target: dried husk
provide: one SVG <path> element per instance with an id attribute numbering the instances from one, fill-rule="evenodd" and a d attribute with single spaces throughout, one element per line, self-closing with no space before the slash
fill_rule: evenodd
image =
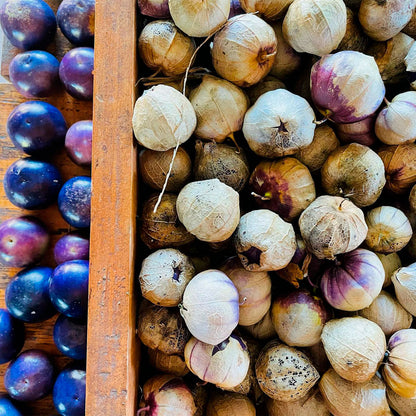
<path id="1" fill-rule="evenodd" d="M 375 253 L 379 258 L 383 266 L 385 273 L 385 278 L 383 286 L 383 288 L 388 286 L 392 283 L 391 278 L 392 274 L 398 269 L 402 266 L 401 260 L 398 254 L 396 253 L 383 254 L 381 253 Z"/>
<path id="2" fill-rule="evenodd" d="M 227 240 L 233 233 L 237 227 L 240 219 L 239 194 L 232 188 L 217 179 L 191 182 L 182 189 L 177 198 L 176 207 L 179 219 L 188 231 L 202 241 L 211 242 L 219 242 Z"/>
<path id="3" fill-rule="evenodd" d="M 145 149 L 139 153 L 139 167 L 142 180 L 148 185 L 154 189 L 158 190 L 162 190 L 173 156 L 174 150 L 172 149 L 161 152 Z M 181 147 L 179 147 L 174 160 L 172 169 L 167 183 L 166 190 L 168 192 L 172 192 L 179 191 L 188 181 L 191 175 L 192 169 L 192 162 L 187 152 Z"/>
<path id="4" fill-rule="evenodd" d="M 150 365 L 156 369 L 161 372 L 170 374 L 181 377 L 189 373 L 189 370 L 182 355 L 168 355 L 158 350 L 148 348 L 148 357 Z"/>
<path id="5" fill-rule="evenodd" d="M 348 145 L 340 147 L 333 151 L 322 166 L 321 173 L 322 184 L 325 190 L 328 194 L 341 196 L 349 199 L 360 208 L 374 204 L 381 194 L 386 182 L 383 162 L 377 154 L 368 147 L 357 143 L 352 143 Z"/>
<path id="6" fill-rule="evenodd" d="M 416 213 L 416 185 L 414 186 L 413 186 L 409 195 L 409 206 L 410 208 L 413 213 Z"/>
<path id="7" fill-rule="evenodd" d="M 403 29 L 402 32 L 414 38 L 416 37 L 416 7 L 415 10 L 414 10 L 411 18 L 407 24 Z"/>
<path id="8" fill-rule="evenodd" d="M 191 388 L 191 391 L 195 402 L 196 408 L 196 412 L 193 416 L 206 416 L 205 412 L 206 406 L 208 399 L 208 390 L 207 385 L 203 385 L 203 383 L 196 382 Z"/>
<path id="9" fill-rule="evenodd" d="M 393 334 L 389 340 L 388 345 L 388 357 L 383 370 L 383 376 L 386 383 L 394 392 L 403 397 L 411 399 L 416 397 L 416 329 L 403 329 Z"/>
<path id="10" fill-rule="evenodd" d="M 271 316 L 271 308 L 259 322 L 253 325 L 243 327 L 243 329 L 247 331 L 250 335 L 257 339 L 262 340 L 268 340 L 277 336 L 277 335 Z"/>
<path id="11" fill-rule="evenodd" d="M 366 48 L 369 39 L 365 36 L 359 23 L 356 15 L 351 9 L 347 7 L 347 17 L 346 32 L 342 40 L 339 44 L 337 50 L 353 50 L 361 52 L 364 52 Z"/>
<path id="12" fill-rule="evenodd" d="M 350 416 L 354 415 L 367 416 L 391 416 L 386 396 L 386 386 L 379 377 L 375 376 L 366 383 L 354 383 L 341 378 L 333 369 L 329 369 L 322 377 L 319 384 L 319 388 L 328 409 L 334 416 Z"/>
<path id="13" fill-rule="evenodd" d="M 382 207 L 377 207 L 368 212 L 366 216 L 366 222 L 368 227 L 368 231 L 365 242 L 370 249 L 380 253 L 390 253 L 399 251 L 406 246 L 412 236 L 412 227 L 406 215 L 400 210 L 394 207 L 388 206 L 380 206 Z"/>
<path id="14" fill-rule="evenodd" d="M 178 216 L 176 209 L 177 195 L 165 193 L 155 214 L 153 211 L 158 199 L 158 195 L 151 196 L 144 204 L 141 218 L 140 233 L 141 240 L 151 249 L 157 249 L 167 247 L 178 247 L 192 242 L 195 238 L 191 233 L 189 233 L 183 225 L 179 223 Z"/>
<path id="15" fill-rule="evenodd" d="M 187 365 L 191 372 L 204 381 L 214 384 L 220 388 L 231 388 L 236 386 L 242 382 L 246 376 L 249 367 L 250 359 L 246 343 L 239 337 L 233 335 L 217 345 L 211 345 L 200 341 L 193 336 L 186 345 L 184 354 Z"/>
<path id="16" fill-rule="evenodd" d="M 340 146 L 340 144 L 334 131 L 329 125 L 320 125 L 315 130 L 313 140 L 309 145 L 303 148 L 295 155 L 302 163 L 308 167 L 311 172 L 314 172 L 320 169 L 330 154 L 332 152 Z"/>
<path id="17" fill-rule="evenodd" d="M 416 43 L 413 44 L 413 45 L 406 56 L 404 62 L 405 60 L 406 69 L 411 88 L 412 90 L 416 90 Z"/>
<path id="18" fill-rule="evenodd" d="M 178 310 L 164 307 L 157 306 L 145 300 L 143 300 L 140 306 L 139 313 L 140 319 L 138 319 L 138 335 L 143 344 L 152 349 L 156 349 L 168 355 L 177 354 L 183 354 L 185 346 L 191 336 L 183 320 L 180 315 Z"/>
<path id="19" fill-rule="evenodd" d="M 173 87 L 160 84 L 144 92 L 142 96 L 138 98 L 134 106 L 133 121 L 133 126 L 134 134 L 139 144 L 149 149 L 157 151 L 163 151 L 171 149 L 177 145 L 183 143 L 189 139 L 196 127 L 197 120 L 194 109 L 188 99 Z"/>
<path id="20" fill-rule="evenodd" d="M 394 272 L 391 278 L 395 289 L 395 293 L 398 300 L 403 307 L 410 313 L 414 316 L 416 316 L 416 263 L 413 263 L 406 267 L 402 267 Z"/>
<path id="21" fill-rule="evenodd" d="M 411 18 L 415 7 L 415 0 L 392 0 L 386 1 L 362 0 L 361 3 L 358 15 L 360 23 L 367 35 L 377 41 L 384 41 L 390 39 L 402 30 L 407 24 Z"/>
<path id="22" fill-rule="evenodd" d="M 299 218 L 299 225 L 302 236 L 309 251 L 320 259 L 328 259 L 333 260 L 337 254 L 345 253 L 353 250 L 359 246 L 364 240 L 367 234 L 368 229 L 365 221 L 363 211 L 348 200 L 337 196 L 324 195 L 319 197 L 306 208 Z"/>
<path id="23" fill-rule="evenodd" d="M 196 181 L 211 179 L 217 179 L 229 186 L 238 192 L 242 190 L 248 180 L 250 173 L 248 161 L 244 150 L 237 151 L 235 147 L 230 146 L 223 144 L 219 144 L 212 142 L 203 143 L 202 141 L 196 141 L 195 148 L 195 156 L 194 175 Z"/>
<path id="24" fill-rule="evenodd" d="M 234 393 L 227 393 L 216 391 L 210 397 L 207 408 L 206 412 L 206 416 L 230 416 L 234 415 L 243 416 L 256 416 L 256 410 L 254 405 L 248 397 L 242 394 Z"/>
<path id="25" fill-rule="evenodd" d="M 296 236 L 292 224 L 288 223 L 281 219 L 279 215 L 269 210 L 260 209 L 252 211 L 242 216 L 235 235 L 235 247 L 238 255 L 245 269 L 249 271 L 268 271 L 279 270 L 287 266 L 296 251 Z"/>
<path id="26" fill-rule="evenodd" d="M 375 125 L 375 132 L 378 138 L 384 143 L 390 145 L 398 145 L 410 142 L 414 142 L 416 138 L 416 127 L 414 121 L 416 117 L 416 91 L 409 91 L 404 93 L 399 94 L 389 103 L 387 107 L 382 110 L 377 117 Z"/>
<path id="27" fill-rule="evenodd" d="M 265 93 L 273 90 L 282 88 L 286 88 L 285 84 L 280 80 L 273 76 L 269 75 L 264 78 L 264 79 L 252 86 L 246 89 L 247 94 L 251 105 L 254 105 L 258 98 Z"/>
<path id="28" fill-rule="evenodd" d="M 223 28 L 215 35 L 211 52 L 213 65 L 216 71 L 221 77 L 226 79 L 241 87 L 248 87 L 255 84 L 265 77 L 270 71 L 275 58 L 277 47 L 276 37 L 272 27 L 258 17 L 252 14 L 243 14 L 231 18 Z"/>
<path id="29" fill-rule="evenodd" d="M 169 8 L 171 16 L 176 25 L 186 34 L 193 37 L 206 37 L 212 34 L 218 29 L 227 21 L 230 11 L 230 0 L 204 0 L 196 2 L 193 0 L 169 0 Z"/>
<path id="30" fill-rule="evenodd" d="M 371 146 L 377 142 L 377 138 L 374 132 L 375 121 L 376 119 L 376 115 L 372 115 L 367 117 L 362 120 L 351 123 L 339 123 L 334 125 L 337 136 L 341 142 L 348 144 L 349 143 L 357 143 L 368 146 Z"/>
<path id="31" fill-rule="evenodd" d="M 302 349 L 310 358 L 315 367 L 321 375 L 324 373 L 330 368 L 330 364 L 325 352 L 322 342 L 316 344 L 306 348 Z"/>
<path id="32" fill-rule="evenodd" d="M 323 329 L 321 339 L 327 356 L 334 370 L 342 377 L 347 380 L 357 383 L 364 383 L 370 381 L 373 377 L 383 359 L 386 349 L 386 342 L 384 333 L 378 325 L 367 319 L 357 316 L 338 319 L 334 319 L 328 322 Z"/>
<path id="33" fill-rule="evenodd" d="M 413 319 L 412 315 L 407 312 L 394 297 L 387 292 L 381 291 L 379 294 L 369 307 L 363 309 L 358 312 L 359 315 L 378 324 L 387 337 L 402 329 L 410 328 Z"/>
<path id="34" fill-rule="evenodd" d="M 139 276 L 140 287 L 142 295 L 144 298 L 159 306 L 171 307 L 176 306 L 180 303 L 186 286 L 195 274 L 195 269 L 189 258 L 178 250 L 170 248 L 159 250 L 149 255 L 143 260 Z"/>
<path id="35" fill-rule="evenodd" d="M 319 379 L 319 374 L 307 356 L 299 350 L 281 343 L 277 340 L 273 340 L 266 344 L 259 356 L 256 362 L 256 375 L 261 389 L 269 398 L 286 402 L 292 402 L 305 397 Z"/>
<path id="36" fill-rule="evenodd" d="M 283 33 L 288 43 L 298 52 L 305 52 L 313 55 L 322 56 L 329 53 L 337 48 L 346 33 L 347 15 L 345 3 L 341 0 L 295 0 L 289 7 L 283 22 Z"/>
<path id="37" fill-rule="evenodd" d="M 145 65 L 149 68 L 155 70 L 160 70 L 164 75 L 169 76 L 181 75 L 185 72 L 196 49 L 195 43 L 193 39 L 183 34 L 175 25 L 172 21 L 166 20 L 157 20 L 149 23 L 144 27 L 139 37 L 138 44 L 138 52 Z"/>
<path id="38" fill-rule="evenodd" d="M 197 126 L 194 134 L 201 139 L 210 140 L 214 140 L 220 143 L 235 132 L 240 130 L 242 126 L 245 114 L 249 105 L 249 101 L 247 96 L 243 90 L 230 82 L 211 75 L 204 75 L 201 84 L 190 93 L 189 99 L 194 108 L 197 118 Z"/>
<path id="39" fill-rule="evenodd" d="M 390 406 L 394 410 L 401 416 L 414 416 L 416 413 L 416 397 L 412 398 L 405 398 L 401 396 L 396 393 L 391 389 L 387 386 L 387 398 Z"/>
<path id="40" fill-rule="evenodd" d="M 275 20 L 283 17 L 287 9 L 294 0 L 240 0 L 241 6 L 246 13 L 258 13 L 258 15 L 266 20 Z"/>
<path id="41" fill-rule="evenodd" d="M 315 115 L 313 110 L 309 104 L 305 99 L 290 92 L 284 89 L 280 89 L 264 93 L 247 112 L 244 119 L 243 128 L 243 133 L 251 150 L 258 155 L 267 158 L 275 158 L 294 154 L 304 147 L 308 146 L 313 140 L 315 128 Z"/>

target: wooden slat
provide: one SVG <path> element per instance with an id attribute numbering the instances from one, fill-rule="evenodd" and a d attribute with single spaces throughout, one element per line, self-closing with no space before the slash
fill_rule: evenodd
<path id="1" fill-rule="evenodd" d="M 134 285 L 135 222 L 137 201 L 136 188 L 136 149 L 133 143 L 131 122 L 135 97 L 136 61 L 136 0 L 102 0 L 96 2 L 96 33 L 95 42 L 93 164 L 92 172 L 93 180 L 89 306 L 87 373 L 87 392 L 86 415 L 133 416 L 137 400 L 137 384 L 139 355 L 135 332 L 136 320 Z"/>

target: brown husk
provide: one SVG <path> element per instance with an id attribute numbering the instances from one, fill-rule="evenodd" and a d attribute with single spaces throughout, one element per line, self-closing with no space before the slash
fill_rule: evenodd
<path id="1" fill-rule="evenodd" d="M 285 84 L 281 81 L 273 76 L 269 75 L 264 78 L 264 79 L 252 86 L 246 89 L 247 94 L 249 98 L 251 105 L 254 105 L 258 98 L 265 93 L 273 90 L 282 88 L 286 88 Z"/>
<path id="2" fill-rule="evenodd" d="M 271 317 L 271 308 L 260 321 L 254 325 L 248 326 L 243 327 L 250 335 L 257 339 L 262 340 L 267 340 L 273 338 L 277 336 Z"/>
<path id="3" fill-rule="evenodd" d="M 368 38 L 364 34 L 356 16 L 351 9 L 347 7 L 347 21 L 346 32 L 341 42 L 338 46 L 337 50 L 353 50 L 358 51 L 364 53 L 368 42 Z"/>
<path id="4" fill-rule="evenodd" d="M 206 416 L 230 416 L 234 415 L 243 416 L 256 416 L 256 410 L 254 405 L 249 398 L 244 395 L 236 393 L 227 393 L 221 392 L 217 390 L 211 394 L 208 403 L 206 411 Z"/>
<path id="5" fill-rule="evenodd" d="M 168 355 L 158 350 L 149 348 L 148 351 L 148 356 L 150 365 L 156 369 L 161 372 L 170 374 L 178 376 L 184 376 L 190 372 L 184 360 L 183 356 L 174 354 L 175 355 Z"/>

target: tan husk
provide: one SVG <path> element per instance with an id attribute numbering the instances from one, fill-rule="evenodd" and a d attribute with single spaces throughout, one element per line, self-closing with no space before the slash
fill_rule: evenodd
<path id="1" fill-rule="evenodd" d="M 390 406 L 401 416 L 414 416 L 416 413 L 416 397 L 412 398 L 405 398 L 401 396 L 396 393 L 391 389 L 387 386 L 387 398 Z"/>
<path id="2" fill-rule="evenodd" d="M 197 118 L 197 126 L 194 134 L 201 139 L 210 140 L 214 140 L 220 143 L 233 133 L 241 129 L 244 117 L 249 105 L 249 101 L 247 96 L 242 89 L 230 82 L 211 75 L 204 75 L 201 84 L 190 93 L 189 99 L 194 108 Z"/>
<path id="3" fill-rule="evenodd" d="M 267 340 L 273 338 L 277 336 L 271 317 L 271 308 L 259 322 L 253 325 L 243 327 L 247 332 L 255 338 L 261 340 Z"/>
<path id="4" fill-rule="evenodd" d="M 415 41 L 409 51 L 405 58 L 406 71 L 410 73 L 411 76 L 413 74 L 412 80 L 411 78 L 410 86 L 412 90 L 416 90 L 416 81 L 414 78 L 414 74 L 416 71 L 416 43 Z"/>
<path id="5" fill-rule="evenodd" d="M 347 15 L 345 3 L 341 0 L 295 0 L 289 7 L 283 22 L 283 33 L 288 43 L 298 52 L 305 52 L 314 55 L 322 56 L 336 49 L 346 33 Z"/>
<path id="6" fill-rule="evenodd" d="M 342 40 L 338 46 L 337 50 L 353 50 L 358 51 L 364 53 L 368 42 L 368 38 L 364 34 L 358 21 L 357 17 L 350 8 L 347 7 L 347 19 L 346 32 Z"/>
<path id="7" fill-rule="evenodd" d="M 217 73 L 222 77 L 242 87 L 248 87 L 258 82 L 269 73 L 275 59 L 277 43 L 273 28 L 257 16 L 250 14 L 238 15 L 230 19 L 224 27 L 215 35 L 211 52 L 213 65 Z"/>
<path id="8" fill-rule="evenodd" d="M 365 221 L 363 212 L 351 202 L 349 200 L 336 196 L 323 195 L 319 197 L 309 205 L 301 215 L 299 219 L 299 225 L 302 236 L 307 246 L 308 250 L 320 259 L 334 259 L 335 255 L 345 253 L 353 250 L 359 246 L 364 240 L 367 234 L 368 229 Z"/>
<path id="9" fill-rule="evenodd" d="M 240 4 L 243 10 L 247 13 L 254 13 L 258 12 L 258 15 L 267 20 L 275 20 L 283 17 L 287 9 L 294 0 L 240 0 Z"/>
<path id="10" fill-rule="evenodd" d="M 306 348 L 302 349 L 305 353 L 311 360 L 317 370 L 321 374 L 325 373 L 330 367 L 330 364 L 325 352 L 322 342 L 316 344 Z"/>
<path id="11" fill-rule="evenodd" d="M 323 165 L 321 171 L 322 184 L 326 192 L 332 195 L 342 196 L 348 198 L 357 206 L 362 207 L 372 205 L 380 196 L 386 182 L 383 162 L 377 154 L 368 147 L 357 143 L 352 143 L 346 146 L 339 147 L 331 153 Z"/>
<path id="12" fill-rule="evenodd" d="M 197 382 L 191 387 L 191 391 L 197 408 L 195 413 L 194 416 L 206 416 L 205 412 L 206 406 L 208 399 L 208 388 L 209 386 L 202 383 Z"/>
<path id="13" fill-rule="evenodd" d="M 403 29 L 402 32 L 414 38 L 416 37 L 416 7 L 415 10 L 414 10 L 411 18 L 407 24 Z"/>
<path id="14" fill-rule="evenodd" d="M 394 207 L 388 206 L 375 207 L 366 214 L 366 221 L 368 228 L 368 232 L 365 241 L 367 246 L 373 251 L 381 253 L 390 253 L 399 251 L 406 246 L 412 236 L 412 228 L 408 219 L 402 211 Z"/>
<path id="15" fill-rule="evenodd" d="M 386 386 L 379 377 L 375 376 L 365 383 L 354 383 L 341 378 L 333 369 L 329 369 L 322 377 L 319 384 L 319 388 L 328 409 L 335 416 L 350 416 L 354 415 L 367 416 L 391 416 L 386 396 Z"/>
<path id="16" fill-rule="evenodd" d="M 216 391 L 210 396 L 208 403 L 206 411 L 206 416 L 230 416 L 234 415 L 243 416 L 256 416 L 256 409 L 254 405 L 249 398 L 241 394 L 235 393 L 227 393 Z"/>
<path id="17" fill-rule="evenodd" d="M 378 324 L 387 337 L 401 329 L 410 328 L 413 319 L 412 315 L 407 312 L 394 297 L 387 292 L 381 290 L 381 292 L 368 308 L 363 309 L 358 312 L 359 315 Z"/>
<path id="18" fill-rule="evenodd" d="M 285 84 L 280 80 L 273 76 L 269 75 L 264 78 L 264 79 L 252 86 L 246 89 L 247 94 L 251 105 L 254 105 L 258 98 L 265 93 L 273 90 L 282 88 L 286 88 Z"/>
<path id="19" fill-rule="evenodd" d="M 409 206 L 412 211 L 416 214 L 416 185 L 414 186 L 413 186 L 409 195 Z"/>
<path id="20" fill-rule="evenodd" d="M 273 399 L 288 402 L 295 401 L 305 397 L 319 379 L 319 374 L 305 354 L 298 350 L 281 343 L 277 340 L 268 342 L 261 352 L 256 362 L 256 374 L 260 387 L 265 394 Z"/>
<path id="21" fill-rule="evenodd" d="M 381 253 L 375 253 L 379 258 L 382 263 L 385 273 L 385 280 L 383 286 L 383 288 L 388 286 L 392 283 L 391 278 L 392 275 L 394 271 L 395 271 L 402 266 L 400 258 L 398 254 L 396 253 L 383 254 Z"/>
<path id="22" fill-rule="evenodd" d="M 347 380 L 358 383 L 363 383 L 369 381 L 375 374 L 379 366 L 383 359 L 386 349 L 386 342 L 384 333 L 378 325 L 367 319 L 357 316 L 338 319 L 334 319 L 326 323 L 322 332 L 321 339 L 327 356 L 333 368 L 339 375 Z"/>
<path id="23" fill-rule="evenodd" d="M 178 376 L 183 376 L 190 372 L 189 371 L 184 359 L 181 355 L 168 355 L 158 350 L 149 348 L 148 351 L 148 356 L 150 365 L 158 370 L 158 371 Z"/>
<path id="24" fill-rule="evenodd" d="M 413 263 L 406 267 L 402 267 L 393 273 L 391 279 L 393 283 L 395 289 L 395 293 L 398 300 L 403 307 L 410 313 L 414 316 L 416 316 L 416 263 Z"/>

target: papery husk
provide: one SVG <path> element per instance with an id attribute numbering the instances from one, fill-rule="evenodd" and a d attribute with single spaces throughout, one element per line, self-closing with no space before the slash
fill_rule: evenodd
<path id="1" fill-rule="evenodd" d="M 241 6 L 246 13 L 255 13 L 257 12 L 259 16 L 266 20 L 275 20 L 283 17 L 287 9 L 294 0 L 240 0 Z"/>
<path id="2" fill-rule="evenodd" d="M 210 140 L 214 140 L 220 143 L 235 132 L 241 129 L 243 123 L 244 117 L 249 105 L 249 101 L 247 96 L 243 90 L 230 82 L 211 75 L 204 75 L 202 79 L 202 83 L 190 93 L 189 99 L 195 110 L 197 118 L 197 126 L 194 134 L 201 139 Z"/>
<path id="3" fill-rule="evenodd" d="M 254 405 L 248 397 L 242 394 L 234 393 L 227 393 L 216 391 L 210 395 L 206 411 L 206 416 L 252 416 L 256 416 L 256 409 Z"/>
<path id="4" fill-rule="evenodd" d="M 395 289 L 395 293 L 398 300 L 403 307 L 410 313 L 414 316 L 416 316 L 416 263 L 413 263 L 408 266 L 400 268 L 393 273 L 391 279 L 393 283 Z"/>
<path id="5" fill-rule="evenodd" d="M 325 352 L 322 342 L 316 344 L 306 348 L 302 349 L 305 353 L 311 360 L 317 370 L 321 374 L 325 373 L 330 367 L 330 364 Z"/>
<path id="6" fill-rule="evenodd" d="M 386 386 L 379 377 L 375 376 L 365 383 L 353 383 L 342 378 L 336 373 L 334 369 L 329 369 L 322 377 L 319 384 L 319 388 L 328 409 L 334 416 L 350 416 L 354 415 L 367 416 L 390 416 L 392 415 L 387 402 L 386 393 Z"/>
<path id="7" fill-rule="evenodd" d="M 183 356 L 174 354 L 175 355 L 168 355 L 158 350 L 149 348 L 148 351 L 148 357 L 150 365 L 155 368 L 159 371 L 165 373 L 171 374 L 177 376 L 184 376 L 190 372 L 184 360 Z"/>
<path id="8" fill-rule="evenodd" d="M 341 0 L 295 0 L 289 7 L 283 22 L 283 33 L 286 40 L 297 52 L 305 52 L 313 55 L 322 56 L 336 49 L 346 33 L 347 16 L 345 3 Z"/>
<path id="9" fill-rule="evenodd" d="M 249 98 L 250 104 L 254 105 L 258 98 L 265 93 L 273 90 L 282 88 L 286 88 L 285 84 L 280 80 L 273 76 L 269 75 L 264 78 L 264 79 L 252 86 L 246 89 L 246 92 Z"/>
<path id="10" fill-rule="evenodd" d="M 412 236 L 412 227 L 406 215 L 400 210 L 394 207 L 388 206 L 380 206 L 382 207 L 377 207 L 368 212 L 366 216 L 366 222 L 368 227 L 368 231 L 365 242 L 370 249 L 380 253 L 390 253 L 399 251 L 406 246 Z"/>
<path id="11" fill-rule="evenodd" d="M 194 416 L 206 416 L 205 412 L 209 394 L 208 393 L 208 386 L 202 383 L 198 382 L 197 382 L 192 386 L 191 387 L 191 392 L 193 396 L 196 407 L 197 408 L 195 413 Z"/>
<path id="12" fill-rule="evenodd" d="M 416 90 L 416 43 L 414 43 L 405 58 L 405 62 L 406 68 L 407 73 L 410 84 L 410 86 L 412 90 Z"/>
<path id="13" fill-rule="evenodd" d="M 250 335 L 257 339 L 262 340 L 266 340 L 277 337 L 276 331 L 274 327 L 273 322 L 271 318 L 271 308 L 260 321 L 254 325 L 248 326 L 242 328 L 247 331 Z"/>
<path id="14" fill-rule="evenodd" d="M 171 149 L 183 143 L 189 139 L 196 127 L 197 120 L 194 109 L 188 99 L 173 87 L 160 84 L 144 92 L 142 96 L 138 98 L 134 106 L 133 121 L 133 128 L 135 136 L 140 145 L 155 151 L 163 151 Z"/>
<path id="15" fill-rule="evenodd" d="M 407 24 L 402 30 L 402 32 L 414 38 L 416 37 L 416 8 L 413 12 L 412 16 L 408 23 Z"/>
<path id="16" fill-rule="evenodd" d="M 213 65 L 216 71 L 221 77 L 226 79 L 241 87 L 248 87 L 255 84 L 265 77 L 270 71 L 275 58 L 277 45 L 276 37 L 272 27 L 258 17 L 252 14 L 243 14 L 231 18 L 223 28 L 215 35 L 211 52 Z"/>
<path id="17" fill-rule="evenodd" d="M 204 0 L 196 2 L 193 0 L 169 0 L 169 8 L 171 16 L 176 25 L 186 34 L 193 37 L 206 37 L 212 34 L 218 29 L 227 21 L 230 11 L 230 0 Z"/>
<path id="18" fill-rule="evenodd" d="M 311 172 L 314 172 L 320 169 L 331 153 L 341 145 L 333 129 L 327 125 L 322 125 L 315 128 L 314 137 L 312 143 L 302 149 L 295 155 L 302 163 L 308 167 Z"/>
<path id="19" fill-rule="evenodd" d="M 368 308 L 363 309 L 358 312 L 359 315 L 378 324 L 387 337 L 402 329 L 410 328 L 413 318 L 411 314 L 406 311 L 394 297 L 387 292 L 381 290 L 381 292 Z"/>
<path id="20" fill-rule="evenodd" d="M 335 255 L 345 253 L 353 250 L 359 246 L 364 240 L 367 234 L 368 229 L 365 221 L 363 212 L 351 202 L 349 200 L 336 196 L 323 195 L 319 197 L 309 205 L 301 215 L 299 219 L 299 225 L 302 236 L 307 246 L 308 250 L 320 259 L 334 259 Z"/>
<path id="21" fill-rule="evenodd" d="M 346 32 L 342 40 L 339 44 L 337 50 L 353 50 L 361 52 L 364 52 L 366 48 L 369 39 L 365 36 L 359 23 L 356 15 L 351 9 L 347 7 L 347 17 Z"/>
<path id="22" fill-rule="evenodd" d="M 364 383 L 369 381 L 375 374 L 384 357 L 386 349 L 386 342 L 384 333 L 378 325 L 367 319 L 357 316 L 338 319 L 334 319 L 328 322 L 323 329 L 321 339 L 327 356 L 333 368 L 340 376 L 347 380 L 357 383 Z"/>
<path id="23" fill-rule="evenodd" d="M 416 397 L 412 398 L 406 398 L 401 396 L 394 392 L 391 388 L 387 387 L 387 398 L 390 406 L 394 410 L 401 416 L 414 416 L 416 413 Z"/>
<path id="24" fill-rule="evenodd" d="M 413 186 L 409 195 L 409 206 L 412 212 L 416 214 L 416 185 L 414 186 Z"/>
<path id="25" fill-rule="evenodd" d="M 281 343 L 277 340 L 268 342 L 261 352 L 256 362 L 256 375 L 261 389 L 270 398 L 287 402 L 292 402 L 300 399 L 306 396 L 319 379 L 319 374 L 305 354 L 298 350 Z"/>
<path id="26" fill-rule="evenodd" d="M 384 288 L 388 286 L 392 283 L 391 278 L 392 275 L 394 271 L 395 271 L 402 266 L 401 260 L 398 254 L 396 253 L 382 254 L 384 253 L 375 253 L 379 258 L 382 263 L 385 273 L 385 278 L 384 282 L 383 287 Z"/>
<path id="27" fill-rule="evenodd" d="M 377 138 L 374 132 L 374 129 L 376 117 L 377 116 L 373 115 L 361 120 L 356 122 L 350 123 L 339 123 L 334 126 L 337 136 L 341 142 L 346 144 L 353 143 L 358 143 L 367 146 L 372 146 L 377 142 Z"/>
<path id="28" fill-rule="evenodd" d="M 379 198 L 386 182 L 383 162 L 377 154 L 368 147 L 357 143 L 352 143 L 346 146 L 339 147 L 330 154 L 322 167 L 321 172 L 322 185 L 328 194 L 341 196 L 350 199 L 353 203 L 359 207 L 363 207 L 371 205 Z"/>
<path id="29" fill-rule="evenodd" d="M 230 237 L 237 227 L 240 219 L 239 194 L 232 188 L 216 179 L 191 182 L 184 187 L 179 194 L 176 203 L 178 218 L 188 231 L 202 241 L 211 242 L 219 242 L 224 241 Z"/>

